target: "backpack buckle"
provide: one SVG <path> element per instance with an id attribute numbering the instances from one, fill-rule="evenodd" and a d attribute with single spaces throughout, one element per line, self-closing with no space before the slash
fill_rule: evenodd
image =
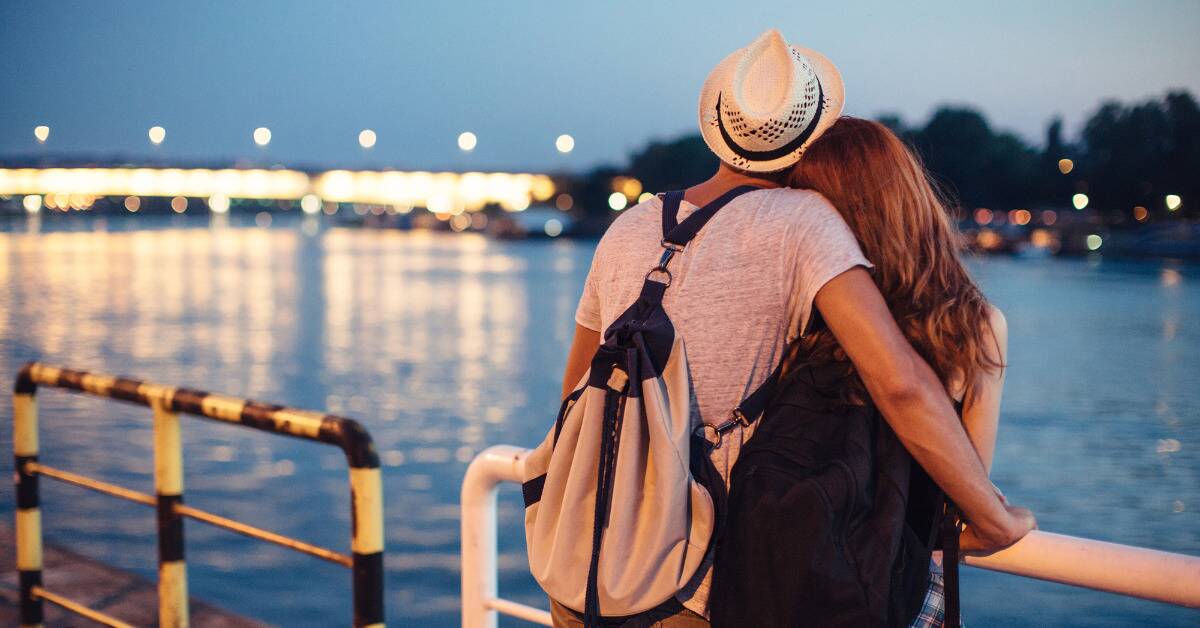
<path id="1" fill-rule="evenodd" d="M 703 439 L 710 444 L 713 449 L 718 449 L 721 445 L 723 441 L 723 436 L 738 426 L 747 427 L 751 424 L 748 419 L 740 409 L 734 409 L 731 414 L 731 418 L 719 424 L 712 424 L 702 423 L 693 430 L 693 435 Z M 709 429 L 716 439 L 709 438 Z"/>
<path id="2" fill-rule="evenodd" d="M 714 450 L 720 448 L 723 441 L 723 433 L 719 430 L 718 426 L 713 425 L 702 422 L 693 429 L 692 433 L 693 437 L 698 438 L 706 442 Z M 711 430 L 712 434 L 715 438 L 715 440 L 709 437 L 708 430 Z"/>

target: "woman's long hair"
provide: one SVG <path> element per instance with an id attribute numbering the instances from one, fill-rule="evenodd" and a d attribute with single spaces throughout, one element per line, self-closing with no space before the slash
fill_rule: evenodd
<path id="1" fill-rule="evenodd" d="M 935 372 L 947 390 L 962 381 L 969 397 L 980 374 L 1001 367 L 984 349 L 986 343 L 996 343 L 988 323 L 990 306 L 962 264 L 959 254 L 962 239 L 918 157 L 887 126 L 871 121 L 843 116 L 813 143 L 791 173 L 789 186 L 818 191 L 835 206 L 855 234 L 864 253 L 875 266 L 874 279 L 903 334 Z M 819 329 L 799 343 L 789 358 L 789 367 L 843 361 L 853 375 L 852 367 L 828 329 Z M 849 377 L 849 398 L 862 403 L 866 398 L 866 391 L 859 377 Z"/>

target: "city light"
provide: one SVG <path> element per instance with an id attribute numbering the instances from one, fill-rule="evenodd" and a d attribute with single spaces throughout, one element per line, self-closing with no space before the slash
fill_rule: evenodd
<path id="1" fill-rule="evenodd" d="M 572 209 L 574 202 L 573 197 L 569 194 L 564 193 L 558 195 L 555 200 L 555 205 L 558 210 L 566 211 Z"/>
<path id="2" fill-rule="evenodd" d="M 166 135 L 165 130 L 162 126 L 153 126 L 148 131 L 148 136 L 151 143 L 155 145 L 160 145 L 164 140 Z"/>
<path id="3" fill-rule="evenodd" d="M 1019 225 L 1026 225 L 1030 223 L 1032 219 L 1032 215 L 1030 211 L 1025 209 L 1017 209 L 1011 211 L 1009 214 L 1009 221 L 1014 224 Z"/>
<path id="4" fill-rule="evenodd" d="M 1078 193 L 1072 196 L 1072 204 L 1076 210 L 1081 210 L 1085 208 L 1089 203 L 1089 199 L 1087 195 L 1082 193 Z"/>
<path id="5" fill-rule="evenodd" d="M 612 182 L 612 189 L 623 194 L 629 199 L 635 199 L 640 196 L 643 190 L 642 184 L 637 178 L 622 176 L 616 176 Z"/>
<path id="6" fill-rule="evenodd" d="M 654 196 L 654 194 L 650 192 L 643 192 L 637 199 L 639 203 L 645 202 Z"/>
<path id="7" fill-rule="evenodd" d="M 1041 220 L 1044 225 L 1050 226 L 1055 224 L 1057 220 L 1057 213 L 1053 210 L 1043 210 L 1041 213 Z"/>
<path id="8" fill-rule="evenodd" d="M 307 194 L 300 199 L 300 205 L 303 212 L 310 215 L 318 213 L 321 209 L 322 204 L 320 198 L 314 194 Z"/>
<path id="9" fill-rule="evenodd" d="M 50 132 L 50 128 L 44 125 L 40 125 L 35 127 L 34 131 L 34 135 L 36 139 L 39 143 L 45 143 L 49 136 Z"/>
<path id="10" fill-rule="evenodd" d="M 551 237 L 556 237 L 562 233 L 563 229 L 563 225 L 560 220 L 551 218 L 544 223 L 544 232 Z"/>
<path id="11" fill-rule="evenodd" d="M 1174 211 L 1178 209 L 1182 203 L 1182 198 L 1178 195 L 1173 194 L 1169 194 L 1165 196 L 1165 200 L 1166 206 L 1169 211 Z"/>
<path id="12" fill-rule="evenodd" d="M 568 153 L 572 151 L 575 145 L 575 140 L 570 134 L 562 134 L 557 137 L 555 143 L 556 149 L 561 153 Z"/>
<path id="13" fill-rule="evenodd" d="M 368 129 L 363 129 L 358 136 L 358 141 L 361 147 L 365 149 L 370 149 L 376 144 L 377 138 L 375 131 Z"/>
<path id="14" fill-rule="evenodd" d="M 177 196 L 171 199 L 170 206 L 175 213 L 182 213 L 187 210 L 188 203 L 187 198 L 181 196 Z"/>
<path id="15" fill-rule="evenodd" d="M 1133 209 L 1133 217 L 1139 222 L 1143 222 L 1147 220 L 1149 216 L 1149 213 L 1146 207 L 1140 206 L 1135 206 Z"/>
<path id="16" fill-rule="evenodd" d="M 489 205 L 497 205 L 509 211 L 521 211 L 534 202 L 550 202 L 558 193 L 553 179 L 546 175 L 526 173 L 363 171 L 334 170 L 312 175 L 292 170 L 237 169 L 121 168 L 34 168 L 0 169 L 0 196 L 49 195 L 59 194 L 98 197 L 163 197 L 206 198 L 222 196 L 232 199 L 267 199 L 297 201 L 310 194 L 320 200 L 336 203 L 357 203 L 409 208 L 422 207 L 475 212 Z"/>
<path id="17" fill-rule="evenodd" d="M 223 214 L 228 212 L 231 204 L 229 197 L 222 195 L 215 195 L 208 198 L 208 205 L 212 213 Z"/>
<path id="18" fill-rule="evenodd" d="M 1064 158 L 1058 161 L 1058 168 L 1061 173 L 1065 175 L 1070 173 L 1073 170 L 1074 166 L 1072 159 Z"/>
<path id="19" fill-rule="evenodd" d="M 253 141 L 259 146 L 264 146 L 264 147 L 270 143 L 272 136 L 271 131 L 266 127 L 258 127 L 253 132 Z"/>
<path id="20" fill-rule="evenodd" d="M 984 208 L 978 208 L 974 213 L 974 219 L 977 224 L 982 225 L 986 225 L 991 223 L 994 217 L 993 213 L 990 209 Z"/>
<path id="21" fill-rule="evenodd" d="M 140 210 L 141 200 L 139 196 L 127 196 L 124 200 L 124 206 L 129 212 L 134 213 Z"/>
<path id="22" fill-rule="evenodd" d="M 29 213 L 36 213 L 40 211 L 42 207 L 43 200 L 40 195 L 25 195 L 22 201 L 24 209 Z"/>
<path id="23" fill-rule="evenodd" d="M 477 136 L 473 133 L 468 131 L 460 134 L 457 140 L 458 147 L 462 150 L 468 152 L 473 150 L 477 144 Z"/>
<path id="24" fill-rule="evenodd" d="M 1096 251 L 1100 249 L 1103 243 L 1103 239 L 1098 234 L 1091 234 L 1086 237 L 1086 245 L 1089 251 Z"/>
<path id="25" fill-rule="evenodd" d="M 608 203 L 611 209 L 615 211 L 619 211 L 625 209 L 628 202 L 625 194 L 618 192 L 613 192 L 608 199 Z"/>

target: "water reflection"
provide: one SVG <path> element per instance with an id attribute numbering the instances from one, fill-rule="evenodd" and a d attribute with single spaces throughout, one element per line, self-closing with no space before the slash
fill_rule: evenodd
<path id="1" fill-rule="evenodd" d="M 339 413 L 364 420 L 376 438 L 385 473 L 389 615 L 395 623 L 456 626 L 458 606 L 458 488 L 467 461 L 492 443 L 535 444 L 552 419 L 575 303 L 591 254 L 591 243 L 497 243 L 473 236 L 329 229 L 316 218 L 278 215 L 271 230 L 241 225 L 236 216 L 172 217 L 157 228 L 114 220 L 106 224 L 48 221 L 33 231 L 23 222 L 0 235 L 0 376 L 10 377 L 24 360 L 35 358 Z M 1151 263 L 1115 263 L 1098 258 L 1084 261 L 993 259 L 973 267 L 985 289 L 1009 315 L 1012 359 L 995 475 L 1008 494 L 1034 507 L 1048 529 L 1200 554 L 1200 393 L 1191 381 L 1200 364 L 1196 267 Z M 188 503 L 341 550 L 349 549 L 345 463 L 336 449 L 193 420 L 184 423 Z M 288 625 L 339 622 L 348 615 L 349 574 L 339 568 L 195 524 L 188 524 L 189 574 L 194 595 L 267 620 Z M 151 490 L 151 424 L 146 410 L 50 391 L 42 395 L 44 457 L 48 462 L 143 490 Z M 153 515 L 101 496 L 45 481 L 45 517 L 49 539 L 150 576 L 154 571 Z M 1037 601 L 1048 623 L 1070 623 L 1083 607 L 1094 617 L 1155 618 L 1159 608 L 1086 593 L 1062 594 L 1054 587 L 968 571 L 968 608 L 978 624 L 1004 623 L 1013 596 Z M 542 603 L 525 569 L 519 499 L 510 487 L 500 502 L 501 591 L 522 601 Z"/>

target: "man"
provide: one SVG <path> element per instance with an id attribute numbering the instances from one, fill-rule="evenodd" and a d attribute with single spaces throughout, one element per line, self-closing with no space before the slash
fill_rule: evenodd
<path id="1" fill-rule="evenodd" d="M 756 389 L 778 365 L 788 343 L 804 333 L 815 307 L 854 365 L 879 409 L 916 459 L 964 512 L 969 524 L 962 541 L 964 550 L 995 551 L 1015 542 L 1036 525 L 1030 511 L 1007 505 L 997 496 L 937 376 L 904 339 L 868 272 L 871 265 L 836 210 L 817 193 L 780 187 L 788 170 L 841 113 L 844 91 L 837 69 L 818 52 L 790 45 L 774 29 L 722 61 L 706 80 L 700 99 L 700 126 L 706 143 L 722 161 L 716 175 L 686 190 L 678 219 L 737 187 L 749 185 L 763 189 L 740 195 L 723 207 L 677 257 L 663 307 L 687 346 L 694 418 L 707 424 L 723 423 L 748 393 Z M 599 243 L 576 315 L 576 329 L 564 377 L 564 398 L 584 375 L 608 325 L 638 297 L 645 271 L 661 256 L 662 201 L 657 196 L 625 211 Z M 707 564 L 679 596 L 684 609 L 661 622 L 667 626 L 706 625 L 711 566 Z M 709 457 L 727 482 L 742 443 L 752 435 L 752 426 L 729 432 Z M 556 625 L 578 625 L 575 616 L 556 603 L 553 608 Z"/>

